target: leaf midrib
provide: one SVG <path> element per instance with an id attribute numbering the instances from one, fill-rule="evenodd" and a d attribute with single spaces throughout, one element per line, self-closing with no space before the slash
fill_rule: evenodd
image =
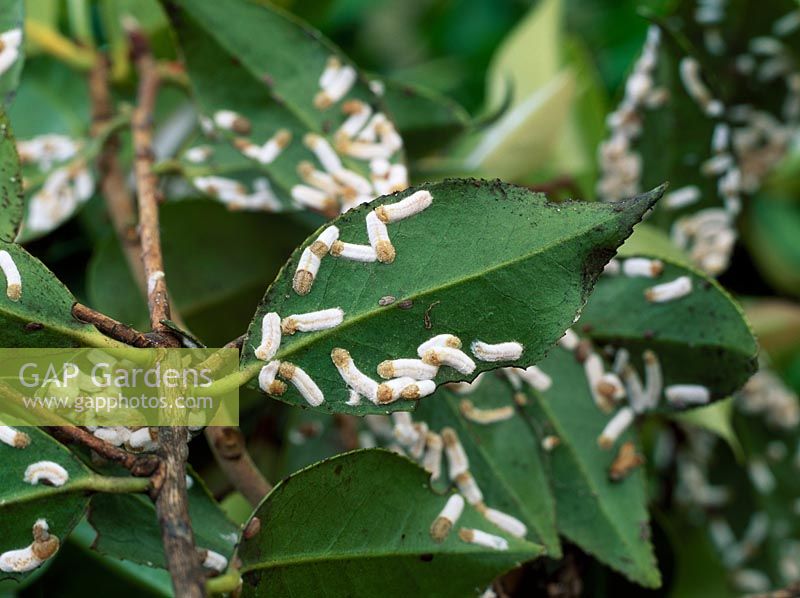
<path id="1" fill-rule="evenodd" d="M 579 455 L 570 435 L 566 434 L 558 418 L 554 416 L 554 412 L 548 408 L 547 403 L 548 399 L 542 393 L 534 392 L 537 400 L 553 425 L 557 429 L 559 438 L 570 438 L 569 442 L 563 443 L 569 450 L 576 465 L 594 496 L 600 496 L 599 489 Z M 605 501 L 597 500 L 596 503 L 610 524 L 615 533 L 620 540 L 629 550 L 634 557 L 635 561 L 647 565 L 652 565 L 651 559 L 643 559 L 637 558 L 640 553 L 635 546 L 630 543 L 617 524 L 616 520 L 607 509 Z"/>
<path id="2" fill-rule="evenodd" d="M 537 521 L 529 514 L 525 504 L 517 492 L 510 484 L 510 482 L 505 475 L 501 475 L 496 473 L 494 477 L 499 480 L 503 489 L 513 500 L 520 512 L 525 513 L 527 518 L 536 532 L 540 534 L 540 539 L 544 536 Z M 502 471 L 502 469 L 492 458 L 482 443 L 473 441 L 472 444 L 476 449 L 486 463 L 490 465 L 492 470 L 496 472 Z M 455 397 L 449 396 L 446 401 L 448 407 L 460 423 L 463 428 L 468 432 L 470 432 L 459 410 L 454 406 Z M 514 417 L 519 417 L 519 415 L 515 410 Z"/>
<path id="3" fill-rule="evenodd" d="M 373 551 L 369 552 L 360 551 L 329 553 L 317 555 L 301 556 L 284 560 L 272 560 L 262 561 L 249 565 L 244 565 L 240 570 L 243 574 L 254 571 L 302 565 L 323 564 L 355 559 L 363 560 L 386 559 L 399 557 L 404 558 L 418 557 L 431 551 L 423 549 L 418 551 L 406 552 Z M 520 550 L 498 551 L 489 549 L 485 550 L 474 550 L 465 544 L 464 549 L 447 552 L 432 553 L 435 555 L 442 554 L 447 556 L 480 555 L 514 555 L 522 559 L 528 560 L 544 552 L 544 547 L 526 540 L 532 546 L 532 550 L 528 552 Z"/>

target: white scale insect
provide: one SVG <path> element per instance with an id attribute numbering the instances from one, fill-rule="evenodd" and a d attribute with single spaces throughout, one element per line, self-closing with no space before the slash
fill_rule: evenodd
<path id="1" fill-rule="evenodd" d="M 501 422 L 512 418 L 515 412 L 513 406 L 506 406 L 489 409 L 485 409 L 477 408 L 469 399 L 462 399 L 459 406 L 460 411 L 465 418 L 475 423 L 486 425 Z"/>
<path id="2" fill-rule="evenodd" d="M 343 168 L 342 163 L 338 155 L 330 144 L 321 136 L 313 133 L 309 133 L 304 136 L 304 143 L 314 154 L 326 172 L 330 174 L 337 172 Z"/>
<path id="3" fill-rule="evenodd" d="M 423 458 L 423 468 L 430 473 L 431 480 L 435 481 L 439 479 L 441 475 L 441 464 L 443 448 L 444 444 L 441 435 L 431 431 L 426 434 L 426 449 Z"/>
<path id="4" fill-rule="evenodd" d="M 270 164 L 274 162 L 291 141 L 291 133 L 285 129 L 279 129 L 276 133 L 261 146 L 247 140 L 236 143 L 243 155 L 265 165 Z"/>
<path id="5" fill-rule="evenodd" d="M 598 444 L 600 448 L 607 449 L 611 448 L 619 437 L 630 425 L 634 421 L 635 413 L 631 407 L 622 407 L 608 423 L 602 432 L 598 439 Z"/>
<path id="6" fill-rule="evenodd" d="M 280 322 L 281 331 L 285 334 L 292 335 L 296 332 L 313 332 L 333 328 L 341 324 L 344 318 L 344 311 L 339 307 L 335 307 L 322 310 L 300 314 L 294 314 L 286 317 Z"/>
<path id="7" fill-rule="evenodd" d="M 542 392 L 547 391 L 552 385 L 552 378 L 536 366 L 530 366 L 526 369 L 517 371 L 519 377 L 536 390 Z"/>
<path id="8" fill-rule="evenodd" d="M 421 190 L 412 194 L 400 201 L 392 204 L 385 204 L 380 206 L 375 209 L 375 213 L 380 220 L 385 223 L 393 223 L 408 218 L 421 212 L 428 208 L 432 204 L 433 200 L 431 193 L 426 190 Z"/>
<path id="9" fill-rule="evenodd" d="M 373 210 L 368 213 L 366 217 L 366 224 L 367 232 L 370 244 L 375 251 L 378 261 L 385 263 L 392 263 L 397 255 L 389 237 L 387 228 L 384 223 Z"/>
<path id="10" fill-rule="evenodd" d="M 216 126 L 224 130 L 231 131 L 241 135 L 248 135 L 251 131 L 251 123 L 247 118 L 231 110 L 219 110 L 213 114 L 213 121 Z"/>
<path id="11" fill-rule="evenodd" d="M 701 78 L 699 62 L 695 59 L 687 56 L 682 58 L 679 65 L 679 71 L 682 82 L 688 93 L 692 98 L 704 111 L 709 116 L 716 117 L 721 116 L 724 110 L 724 106 L 719 100 L 715 99 Z"/>
<path id="12" fill-rule="evenodd" d="M 458 489 L 465 498 L 467 502 L 473 505 L 483 502 L 484 497 L 473 476 L 469 471 L 464 471 L 454 478 Z"/>
<path id="13" fill-rule="evenodd" d="M 41 481 L 56 487 L 63 486 L 69 479 L 69 474 L 65 468 L 55 462 L 49 461 L 41 461 L 30 464 L 24 472 L 23 480 L 32 485 L 36 485 Z"/>
<path id="14" fill-rule="evenodd" d="M 446 365 L 452 367 L 463 374 L 470 374 L 475 370 L 476 366 L 473 360 L 460 350 L 461 344 L 460 339 L 450 334 L 441 334 L 435 336 L 419 345 L 417 352 L 419 356 L 424 362 L 435 366 Z"/>
<path id="15" fill-rule="evenodd" d="M 131 449 L 147 451 L 156 449 L 157 433 L 154 428 L 142 427 L 137 430 L 131 431 L 131 433 L 127 444 Z"/>
<path id="16" fill-rule="evenodd" d="M 0 76 L 8 71 L 15 63 L 19 55 L 19 51 L 22 41 L 22 31 L 19 27 L 3 32 L 0 36 L 0 63 Z"/>
<path id="17" fill-rule="evenodd" d="M 465 505 L 464 499 L 461 495 L 456 493 L 450 496 L 441 512 L 437 515 L 430 528 L 430 534 L 433 540 L 438 543 L 444 541 L 461 516 Z"/>
<path id="18" fill-rule="evenodd" d="M 295 387 L 309 404 L 315 407 L 321 405 L 324 401 L 324 395 L 321 390 L 308 374 L 297 365 L 287 362 L 281 362 L 278 371 L 278 375 L 282 378 L 292 383 Z"/>
<path id="19" fill-rule="evenodd" d="M 6 279 L 6 293 L 9 299 L 16 302 L 20 300 L 22 292 L 22 285 L 20 273 L 13 259 L 8 251 L 2 250 L 0 253 L 0 267 Z"/>
<path id="20" fill-rule="evenodd" d="M 524 538 L 527 533 L 527 527 L 522 521 L 504 512 L 488 507 L 482 503 L 478 503 L 475 508 L 489 521 L 504 531 L 516 537 Z"/>
<path id="21" fill-rule="evenodd" d="M 0 426 L 0 442 L 1 442 L 15 448 L 26 448 L 30 443 L 30 438 L 28 434 L 21 432 L 10 426 Z"/>
<path id="22" fill-rule="evenodd" d="M 374 403 L 377 399 L 378 383 L 360 371 L 355 365 L 349 352 L 341 348 L 334 348 L 331 354 L 331 358 L 340 375 L 348 386 L 358 394 L 367 398 Z"/>
<path id="23" fill-rule="evenodd" d="M 279 348 L 281 340 L 281 320 L 279 315 L 275 312 L 270 312 L 265 314 L 262 320 L 261 335 L 261 341 L 259 345 L 255 350 L 255 355 L 258 360 L 269 361 L 277 352 Z"/>
<path id="24" fill-rule="evenodd" d="M 286 390 L 286 385 L 281 381 L 276 379 L 280 365 L 280 361 L 272 361 L 262 367 L 259 373 L 258 380 L 260 389 L 267 394 L 276 396 L 280 396 L 284 394 Z"/>
<path id="25" fill-rule="evenodd" d="M 307 295 L 311 290 L 315 278 L 319 270 L 322 256 L 318 254 L 313 244 L 312 246 L 306 247 L 301 254 L 293 279 L 292 285 L 295 292 L 300 295 Z"/>
<path id="26" fill-rule="evenodd" d="M 710 399 L 710 390 L 705 386 L 694 384 L 677 384 L 665 387 L 664 392 L 664 396 L 669 403 L 677 405 L 695 405 L 708 403 Z"/>
<path id="27" fill-rule="evenodd" d="M 459 538 L 465 542 L 482 546 L 496 550 L 503 551 L 508 550 L 509 545 L 507 540 L 499 536 L 491 534 L 482 530 L 466 528 L 459 529 Z"/>
<path id="28" fill-rule="evenodd" d="M 338 210 L 338 204 L 334 198 L 326 192 L 310 186 L 299 184 L 293 186 L 290 191 L 293 201 L 300 206 L 309 208 L 326 214 L 333 213 Z"/>
<path id="29" fill-rule="evenodd" d="M 319 80 L 319 85 L 321 89 L 314 98 L 313 103 L 316 108 L 322 110 L 326 109 L 343 98 L 351 89 L 355 83 L 357 78 L 356 70 L 351 65 L 343 65 L 338 57 L 332 55 L 328 60 Z"/>
<path id="30" fill-rule="evenodd" d="M 645 258 L 628 258 L 623 263 L 622 269 L 625 276 L 632 277 L 641 277 L 654 278 L 660 276 L 664 268 L 663 263 L 659 260 L 653 260 Z"/>
<path id="31" fill-rule="evenodd" d="M 648 288 L 643 292 L 647 301 L 655 303 L 660 303 L 672 301 L 686 296 L 692 292 L 692 282 L 690 276 L 680 276 L 674 280 Z"/>
<path id="32" fill-rule="evenodd" d="M 455 431 L 449 427 L 445 427 L 440 431 L 444 445 L 444 449 L 448 465 L 448 473 L 451 480 L 455 480 L 462 473 L 467 472 L 469 465 L 468 459 L 465 451 Z"/>
<path id="33" fill-rule="evenodd" d="M 45 519 L 37 519 L 32 528 L 33 542 L 25 548 L 12 550 L 0 554 L 0 571 L 11 573 L 21 573 L 30 571 L 37 568 L 59 550 L 59 539 L 49 533 L 49 527 Z"/>
<path id="34" fill-rule="evenodd" d="M 408 377 L 417 380 L 429 380 L 435 378 L 438 372 L 438 367 L 424 362 L 420 359 L 397 359 L 382 361 L 377 367 L 377 372 L 381 378 L 390 379 L 400 377 Z"/>
<path id="35" fill-rule="evenodd" d="M 665 208 L 672 210 L 678 210 L 696 203 L 701 199 L 701 192 L 698 186 L 692 185 L 688 185 L 670 192 L 665 195 L 662 202 Z"/>
<path id="36" fill-rule="evenodd" d="M 471 351 L 476 358 L 482 361 L 492 362 L 507 361 L 514 361 L 520 359 L 524 350 L 523 345 L 515 341 L 511 341 L 494 344 L 489 344 L 479 340 L 476 340 L 471 343 Z"/>
<path id="37" fill-rule="evenodd" d="M 228 567 L 228 559 L 219 553 L 208 549 L 202 550 L 205 554 L 203 559 L 202 566 L 217 572 L 222 573 Z"/>

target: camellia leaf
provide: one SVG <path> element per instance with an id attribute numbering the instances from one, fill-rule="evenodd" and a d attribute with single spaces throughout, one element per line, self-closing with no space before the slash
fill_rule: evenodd
<path id="1" fill-rule="evenodd" d="M 217 145 L 191 148 L 182 158 L 182 171 L 197 188 L 237 207 L 275 211 L 309 207 L 332 215 L 382 194 L 371 177 L 368 157 L 342 146 L 371 128 L 367 121 L 355 127 L 350 120 L 354 105 L 372 115 L 385 112 L 380 99 L 341 52 L 314 30 L 273 6 L 240 0 L 220 4 L 214 0 L 177 0 L 165 3 L 179 40 L 200 110 L 210 118 L 210 127 L 230 144 L 227 149 Z M 298 171 L 312 167 L 338 177 L 342 167 L 360 175 L 358 199 L 347 195 L 354 187 L 341 177 L 336 184 L 321 184 Z M 342 162 L 339 166 L 324 163 L 312 150 L 309 134 L 320 135 Z M 399 136 L 393 140 L 398 145 L 381 156 L 395 162 L 401 174 L 397 189 L 407 185 Z M 320 203 L 314 200 L 295 200 L 292 189 L 300 184 L 309 185 L 328 197 Z M 322 80 L 348 81 L 328 101 L 323 90 L 339 86 Z M 339 138 L 339 126 L 347 120 L 356 128 Z M 217 176 L 237 182 L 240 186 L 231 192 L 224 182 L 207 176 Z M 380 145 L 366 140 L 371 152 Z M 383 133 L 377 132 L 377 140 L 383 143 Z"/>
<path id="2" fill-rule="evenodd" d="M 484 496 L 487 505 L 516 517 L 525 523 L 529 530 L 528 537 L 546 547 L 551 558 L 558 558 L 561 554 L 556 525 L 554 500 L 540 454 L 539 440 L 521 416 L 516 414 L 509 419 L 489 424 L 476 423 L 461 415 L 466 400 L 478 409 L 515 408 L 510 387 L 494 375 L 483 377 L 476 390 L 462 397 L 452 391 L 440 389 L 436 397 L 423 403 L 415 413 L 415 421 L 424 420 L 432 430 L 438 431 L 448 426 L 455 430 L 468 456 L 469 468 Z M 444 466 L 441 477 L 447 479 Z"/>
<path id="3" fill-rule="evenodd" d="M 567 121 L 576 83 L 574 71 L 567 68 L 512 108 L 483 133 L 473 149 L 465 159 L 466 167 L 489 176 L 495 176 L 510 180 L 519 180 L 537 169 L 554 151 L 559 135 Z"/>
<path id="4" fill-rule="evenodd" d="M 22 191 L 22 179 L 19 161 L 13 135 L 6 114 L 0 112 L 0 241 L 12 242 L 16 236 L 22 219 L 24 208 L 24 197 Z"/>
<path id="5" fill-rule="evenodd" d="M 165 568 L 163 548 L 158 521 L 153 503 L 146 496 L 101 494 L 93 497 L 89 514 L 89 522 L 98 534 L 92 547 L 102 554 L 153 567 Z M 188 490 L 188 508 L 193 527 L 196 545 L 200 549 L 212 550 L 230 560 L 237 539 L 238 527 L 229 520 L 198 476 L 190 474 L 192 482 Z"/>
<path id="6" fill-rule="evenodd" d="M 18 292 L 8 277 L 9 273 L 4 272 L 0 294 L 0 343 L 5 347 L 59 347 L 82 346 L 117 346 L 116 342 L 104 336 L 90 325 L 82 323 L 73 317 L 72 310 L 75 300 L 63 284 L 37 259 L 29 254 L 20 245 L 0 243 L 0 250 L 7 253 L 19 273 L 21 288 Z"/>
<path id="7" fill-rule="evenodd" d="M 387 359 L 416 358 L 418 345 L 436 335 L 448 332 L 461 338 L 465 352 L 476 339 L 489 343 L 513 341 L 523 344 L 523 356 L 512 365 L 534 364 L 573 321 L 607 260 L 631 231 L 633 226 L 661 195 L 661 188 L 617 206 L 588 203 L 548 203 L 545 196 L 499 182 L 453 180 L 427 186 L 433 203 L 419 214 L 387 226 L 397 256 L 392 263 L 365 263 L 326 255 L 308 294 L 300 296 L 292 287 L 301 254 L 316 240 L 319 230 L 297 250 L 269 289 L 252 322 L 243 349 L 240 377 L 254 378 L 265 363 L 257 359 L 254 352 L 261 341 L 262 321 L 266 313 L 275 312 L 281 317 L 338 307 L 345 313 L 342 324 L 321 331 L 284 334 L 274 359 L 289 362 L 303 369 L 325 395 L 319 409 L 360 414 L 409 409 L 409 402 L 348 405 L 349 390 L 331 359 L 333 348 L 347 349 L 359 370 L 374 378 L 378 364 Z M 365 218 L 371 209 L 363 205 L 335 220 L 341 242 L 367 244 Z M 500 362 L 477 361 L 476 370 L 462 374 L 443 366 L 436 377 L 436 383 L 473 379 L 477 373 L 500 366 Z M 307 400 L 293 387 L 279 398 L 288 402 L 305 405 Z M 386 204 L 410 195 L 412 190 L 383 200 Z"/>
<path id="8" fill-rule="evenodd" d="M 584 369 L 572 353 L 558 346 L 538 365 L 552 380 L 552 386 L 546 391 L 533 393 L 534 399 L 522 408 L 530 416 L 532 425 L 543 433 L 557 437 L 559 444 L 549 453 L 550 476 L 556 501 L 557 524 L 562 534 L 599 560 L 624 574 L 633 581 L 647 587 L 657 587 L 661 582 L 649 537 L 649 526 L 644 479 L 640 466 L 619 482 L 609 480 L 609 470 L 616 453 L 599 448 L 597 439 L 610 419 L 593 402 Z M 629 430 L 618 442 L 633 440 L 633 435 Z"/>
<path id="9" fill-rule="evenodd" d="M 751 199 L 752 205 L 747 217 L 745 239 L 750 252 L 764 277 L 776 288 L 796 297 L 800 297 L 800 247 L 798 243 L 800 236 L 800 204 L 787 197 L 774 197 L 766 192 Z"/>
<path id="10" fill-rule="evenodd" d="M 513 105 L 518 105 L 554 78 L 562 67 L 560 54 L 561 50 L 563 0 L 544 0 L 531 9 L 526 17 L 504 40 L 492 59 L 487 76 L 487 101 L 490 108 L 496 108 L 502 103 L 506 90 L 506 86 L 510 83 L 515 100 Z"/>
<path id="11" fill-rule="evenodd" d="M 24 63 L 23 42 L 23 30 L 24 4 L 23 0 L 0 0 L 0 38 L 3 44 L 0 65 L 0 95 L 3 104 L 7 106 L 11 101 L 18 85 Z"/>
<path id="12" fill-rule="evenodd" d="M 37 520 L 44 519 L 49 527 L 49 532 L 63 542 L 81 518 L 89 503 L 88 491 L 93 475 L 75 455 L 40 429 L 32 427 L 18 428 L 17 433 L 25 434 L 30 443 L 25 448 L 16 448 L 0 442 L 0 453 L 3 463 L 0 467 L 3 482 L 0 486 L 0 517 L 3 522 L 3 532 L 0 538 L 0 554 L 8 551 L 26 548 L 33 542 L 33 527 Z M 55 486 L 46 484 L 44 478 L 35 483 L 26 481 L 26 471 L 29 466 L 41 462 L 50 462 L 56 464 L 66 472 L 67 478 L 63 485 Z M 4 572 L 0 569 L 0 580 L 10 578 L 21 580 L 31 572 L 20 573 Z"/>
<path id="13" fill-rule="evenodd" d="M 91 162 L 100 147 L 88 138 L 89 116 L 89 101 L 85 81 L 79 77 L 66 65 L 46 57 L 39 57 L 28 62 L 16 99 L 8 114 L 14 130 L 25 182 L 25 216 L 16 241 L 26 242 L 45 235 L 73 216 L 91 196 L 94 190 L 94 176 L 91 171 Z"/>
<path id="14" fill-rule="evenodd" d="M 469 504 L 444 542 L 437 543 L 430 536 L 429 529 L 448 499 L 431 491 L 424 471 L 404 458 L 382 450 L 367 450 L 345 454 L 317 464 L 301 471 L 278 484 L 253 514 L 261 520 L 261 531 L 238 548 L 237 556 L 242 562 L 243 596 L 267 596 L 294 592 L 301 595 L 412 595 L 463 596 L 479 593 L 499 574 L 543 553 L 540 546 L 509 536 L 490 526 Z M 508 550 L 497 550 L 462 541 L 458 533 L 461 528 L 481 529 L 508 541 Z"/>
<path id="15" fill-rule="evenodd" d="M 724 398 L 742 386 L 756 369 L 757 344 L 741 309 L 713 279 L 692 268 L 662 259 L 663 271 L 657 278 L 604 275 L 598 282 L 594 292 L 583 313 L 579 324 L 599 346 L 608 345 L 627 348 L 636 361 L 645 349 L 653 350 L 661 362 L 665 384 L 699 384 L 709 388 L 712 398 Z M 654 286 L 670 282 L 687 276 L 691 283 L 691 290 L 687 295 L 666 302 L 650 302 L 645 297 L 646 291 Z"/>

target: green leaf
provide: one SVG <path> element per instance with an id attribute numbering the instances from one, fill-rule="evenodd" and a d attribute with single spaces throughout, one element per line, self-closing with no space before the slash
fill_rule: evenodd
<path id="1" fill-rule="evenodd" d="M 0 486 L 0 519 L 3 523 L 3 533 L 0 537 L 0 553 L 27 547 L 33 542 L 32 529 L 37 519 L 46 519 L 50 533 L 64 542 L 87 508 L 89 499 L 86 489 L 93 475 L 75 455 L 40 429 L 32 427 L 18 428 L 30 438 L 30 444 L 25 448 L 15 448 L 0 442 L 0 453 L 3 463 L 0 470 L 3 482 Z M 37 485 L 24 481 L 27 466 L 41 461 L 48 461 L 58 464 L 68 473 L 68 480 L 61 486 L 46 485 L 41 479 Z M 9 578 L 21 580 L 32 573 L 5 573 L 0 570 L 0 580 Z"/>
<path id="2" fill-rule="evenodd" d="M 70 541 L 79 547 L 84 556 L 91 558 L 92 566 L 105 569 L 116 584 L 119 584 L 120 578 L 135 588 L 136 591 L 147 596 L 170 598 L 173 594 L 171 577 L 166 570 L 156 569 L 118 558 L 111 557 L 92 550 L 92 546 L 97 536 L 96 532 L 84 518 L 76 527 L 70 537 Z"/>
<path id="3" fill-rule="evenodd" d="M 700 384 L 709 388 L 713 398 L 724 398 L 742 386 L 756 369 L 757 344 L 741 309 L 727 293 L 713 279 L 687 266 L 663 260 L 663 273 L 657 278 L 608 275 L 601 277 L 580 321 L 588 335 L 599 345 L 624 346 L 637 361 L 644 349 L 653 349 L 661 362 L 665 384 Z M 689 294 L 678 299 L 661 303 L 648 302 L 645 298 L 645 291 L 652 286 L 674 280 L 683 276 L 690 277 L 692 289 Z"/>
<path id="4" fill-rule="evenodd" d="M 800 205 L 790 197 L 777 197 L 766 192 L 753 198 L 745 225 L 746 232 L 745 237 L 750 254 L 754 259 L 762 275 L 779 291 L 800 297 L 800 245 L 797 241 L 800 237 Z"/>
<path id="5" fill-rule="evenodd" d="M 85 81 L 64 64 L 44 56 L 28 62 L 15 102 L 7 113 L 14 129 L 22 164 L 22 172 L 25 182 L 25 217 L 17 238 L 17 242 L 26 242 L 45 235 L 73 216 L 88 200 L 95 185 L 89 162 L 98 148 L 88 139 L 89 115 L 89 101 Z M 45 135 L 58 136 L 58 142 L 64 148 L 71 143 L 71 151 L 62 150 L 60 155 L 40 160 L 23 152 L 26 143 Z M 82 175 L 82 179 L 90 188 L 86 190 L 81 186 L 80 196 L 73 192 L 76 188 L 75 175 L 79 171 Z M 49 182 L 51 188 L 48 193 L 41 192 Z M 67 177 L 62 176 L 67 172 L 71 174 Z"/>
<path id="6" fill-rule="evenodd" d="M 0 0 L 0 31 L 3 35 L 4 54 L 9 53 L 9 59 L 15 45 L 8 35 L 12 30 L 17 30 L 19 34 L 16 57 L 0 75 L 0 97 L 5 106 L 9 105 L 12 100 L 22 72 L 24 63 L 24 58 L 22 34 L 24 14 L 24 0 Z"/>
<path id="7" fill-rule="evenodd" d="M 711 405 L 704 406 L 682 413 L 673 414 L 672 418 L 677 421 L 704 429 L 718 436 L 727 442 L 737 459 L 741 459 L 743 455 L 742 448 L 732 424 L 733 410 L 733 398 L 728 397 Z"/>
<path id="8" fill-rule="evenodd" d="M 623 573 L 629 579 L 646 587 L 659 587 L 660 576 L 649 539 L 649 520 L 647 511 L 644 478 L 640 466 L 620 482 L 610 482 L 608 472 L 615 455 L 598 447 L 597 439 L 610 418 L 594 405 L 583 367 L 570 352 L 558 346 L 538 366 L 552 378 L 552 385 L 546 392 L 534 393 L 534 399 L 522 408 L 530 417 L 533 426 L 558 437 L 561 443 L 550 452 L 550 476 L 556 501 L 557 524 L 561 533 L 600 561 Z M 634 440 L 634 434 L 629 431 L 619 441 Z"/>
<path id="9" fill-rule="evenodd" d="M 513 98 L 510 107 L 498 121 L 469 142 L 470 148 L 464 162 L 467 168 L 484 176 L 513 181 L 522 181 L 544 166 L 545 162 L 564 144 L 567 136 L 574 134 L 568 130 L 564 136 L 578 85 L 576 70 L 563 64 L 562 51 L 562 24 L 563 0 L 545 0 L 536 4 L 521 23 L 507 36 L 493 57 L 487 75 L 487 110 L 496 110 L 502 105 L 510 87 Z"/>
<path id="10" fill-rule="evenodd" d="M 513 105 L 518 105 L 550 82 L 561 71 L 562 24 L 564 8 L 562 0 L 543 0 L 535 5 L 526 16 L 503 41 L 493 57 L 487 75 L 487 103 L 490 109 L 501 105 L 506 92 L 506 87 L 510 84 L 515 99 Z"/>
<path id="11" fill-rule="evenodd" d="M 633 233 L 618 250 L 618 257 L 630 257 L 638 255 L 645 255 L 660 258 L 666 258 L 677 263 L 689 263 L 689 259 L 682 250 L 675 245 L 664 231 L 643 221 Z"/>
<path id="12" fill-rule="evenodd" d="M 254 144 L 262 146 L 280 131 L 291 139 L 275 159 L 265 164 L 247 157 L 239 151 L 212 146 L 213 154 L 207 163 L 187 164 L 188 157 L 184 155 L 182 172 L 198 186 L 197 176 L 214 175 L 238 180 L 254 200 L 250 208 L 271 211 L 299 209 L 291 197 L 291 188 L 303 182 L 298 172 L 299 163 L 306 161 L 322 169 L 314 154 L 304 143 L 304 136 L 310 132 L 327 138 L 331 144 L 339 126 L 348 117 L 342 112 L 346 100 L 360 100 L 376 112 L 385 112 L 380 99 L 370 89 L 365 79 L 359 76 L 344 98 L 325 109 L 315 106 L 315 97 L 320 90 L 319 80 L 330 57 L 337 58 L 345 68 L 353 68 L 349 60 L 340 51 L 317 32 L 290 15 L 268 5 L 236 0 L 221 4 L 213 0 L 178 0 L 168 3 L 170 17 L 179 39 L 200 110 L 205 115 L 212 116 L 221 110 L 232 110 L 246 118 L 252 129 L 244 134 Z M 345 167 L 369 178 L 369 161 L 344 157 L 341 161 Z M 217 127 L 217 133 L 232 144 L 238 135 Z M 273 195 L 258 190 L 264 179 L 268 182 Z M 337 213 L 340 206 L 333 204 L 321 211 Z M 369 190 L 370 199 L 381 194 Z M 403 159 L 400 151 L 395 157 L 396 162 Z"/>
<path id="13" fill-rule="evenodd" d="M 319 409 L 360 414 L 408 409 L 408 403 L 345 405 L 350 393 L 331 360 L 331 351 L 338 346 L 349 351 L 360 370 L 372 377 L 381 360 L 416 356 L 417 346 L 435 335 L 447 332 L 461 337 L 466 351 L 476 338 L 490 343 L 515 340 L 525 347 L 520 365 L 535 363 L 572 322 L 577 311 L 583 305 L 602 267 L 648 208 L 661 196 L 661 188 L 617 206 L 581 202 L 550 204 L 542 195 L 502 183 L 471 180 L 453 180 L 427 186 L 434 200 L 423 213 L 388 226 L 398 256 L 393 263 L 364 263 L 325 257 L 309 295 L 298 295 L 291 287 L 300 253 L 318 237 L 316 232 L 297 250 L 267 292 L 251 323 L 241 359 L 242 378 L 254 378 L 264 364 L 255 358 L 264 314 L 275 311 L 282 317 L 339 306 L 345 313 L 342 325 L 318 332 L 285 335 L 274 359 L 296 363 L 316 382 L 326 399 Z M 334 221 L 343 242 L 367 244 L 364 218 L 369 209 L 363 205 Z M 464 376 L 446 367 L 441 368 L 436 383 L 473 378 L 478 372 L 499 367 L 497 362 L 479 362 L 474 373 Z M 306 402 L 292 387 L 280 399 L 305 406 Z M 397 301 L 389 306 L 378 305 L 384 296 L 394 296 Z M 410 190 L 392 198 L 400 199 L 411 194 Z"/>
<path id="14" fill-rule="evenodd" d="M 21 282 L 21 294 L 18 300 L 12 300 L 7 294 L 4 278 L 1 283 L 3 292 L 0 292 L 0 345 L 7 347 L 59 347 L 82 346 L 112 346 L 117 343 L 104 336 L 90 325 L 82 323 L 72 316 L 72 310 L 75 300 L 66 287 L 38 260 L 18 245 L 0 243 L 0 249 L 8 252 L 19 271 Z"/>
<path id="15" fill-rule="evenodd" d="M 421 86 L 389 79 L 383 81 L 385 88 L 383 99 L 404 141 L 408 154 L 414 158 L 425 156 L 445 146 L 468 129 L 470 122 L 469 116 L 461 106 L 444 96 Z"/>
<path id="16" fill-rule="evenodd" d="M 576 84 L 575 73 L 567 67 L 544 85 L 508 111 L 494 124 L 485 131 L 465 159 L 465 166 L 484 175 L 515 181 L 522 179 L 542 166 L 556 148 L 560 133 L 567 122 Z"/>
<path id="17" fill-rule="evenodd" d="M 379 449 L 350 453 L 319 463 L 296 474 L 278 484 L 253 514 L 261 519 L 261 532 L 249 540 L 244 540 L 237 553 L 242 562 L 243 596 L 285 595 L 289 590 L 299 595 L 349 596 L 354 595 L 417 595 L 462 596 L 480 593 L 498 574 L 542 554 L 542 547 L 488 529 L 484 518 L 468 505 L 452 531 L 442 543 L 433 542 L 428 530 L 447 501 L 446 497 L 433 493 L 428 486 L 427 473 L 404 458 Z M 466 543 L 458 538 L 459 528 L 478 528 L 505 537 L 510 545 L 506 552 Z"/>
<path id="18" fill-rule="evenodd" d="M 149 497 L 138 495 L 99 494 L 93 497 L 89 514 L 89 522 L 98 534 L 92 547 L 105 556 L 122 559 L 147 566 L 164 568 L 165 564 L 161 534 L 154 506 Z M 192 483 L 188 491 L 188 505 L 197 547 L 215 551 L 230 560 L 238 534 L 238 527 L 229 520 L 198 476 L 191 472 Z"/>
<path id="19" fill-rule="evenodd" d="M 528 537 L 545 546 L 551 558 L 558 558 L 561 554 L 556 525 L 555 503 L 540 453 L 540 442 L 523 418 L 516 414 L 510 419 L 486 425 L 470 421 L 461 415 L 460 404 L 465 398 L 482 410 L 514 405 L 511 389 L 495 375 L 484 377 L 475 391 L 461 397 L 448 390 L 440 390 L 436 397 L 421 404 L 415 415 L 415 419 L 425 421 L 431 429 L 438 431 L 447 426 L 455 430 L 469 458 L 470 470 L 482 491 L 487 505 L 521 519 L 529 529 Z"/>
<path id="20" fill-rule="evenodd" d="M 248 324 L 250 311 L 263 292 L 264 281 L 275 277 L 285 258 L 307 233 L 308 229 L 285 216 L 226 211 L 222 206 L 207 200 L 192 200 L 165 203 L 161 209 L 165 269 L 169 277 L 169 291 L 178 313 L 190 329 L 210 346 L 224 343 L 240 334 Z M 148 326 L 149 318 L 142 292 L 136 284 L 116 238 L 111 236 L 97 246 L 89 266 L 87 286 L 90 304 L 96 309 L 132 326 Z"/>
<path id="21" fill-rule="evenodd" d="M 13 134 L 7 117 L 5 113 L 0 113 L 0 241 L 11 242 L 15 239 L 22 219 L 24 208 L 24 198 L 22 190 L 22 176 Z"/>

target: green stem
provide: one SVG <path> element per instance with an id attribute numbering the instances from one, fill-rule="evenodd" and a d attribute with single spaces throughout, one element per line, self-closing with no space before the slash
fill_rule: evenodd
<path id="1" fill-rule="evenodd" d="M 91 68 L 97 58 L 94 51 L 79 46 L 55 30 L 44 24 L 28 18 L 25 23 L 25 36 L 45 52 L 53 56 L 59 60 L 78 70 L 87 71 Z"/>
<path id="2" fill-rule="evenodd" d="M 227 393 L 239 388 L 248 382 L 256 376 L 264 364 L 263 362 L 253 362 L 246 366 L 246 367 L 213 382 L 210 386 L 206 388 L 204 394 L 211 396 L 216 396 Z"/>
<path id="3" fill-rule="evenodd" d="M 240 587 L 241 583 L 241 576 L 239 570 L 235 569 L 231 569 L 222 575 L 209 579 L 206 583 L 206 591 L 209 595 L 214 594 L 232 593 Z"/>
<path id="4" fill-rule="evenodd" d="M 94 475 L 84 480 L 80 480 L 74 485 L 79 487 L 84 486 L 84 489 L 96 492 L 119 494 L 128 493 L 139 493 L 146 492 L 150 486 L 150 481 L 148 478 L 130 477 L 115 477 L 98 475 Z"/>

